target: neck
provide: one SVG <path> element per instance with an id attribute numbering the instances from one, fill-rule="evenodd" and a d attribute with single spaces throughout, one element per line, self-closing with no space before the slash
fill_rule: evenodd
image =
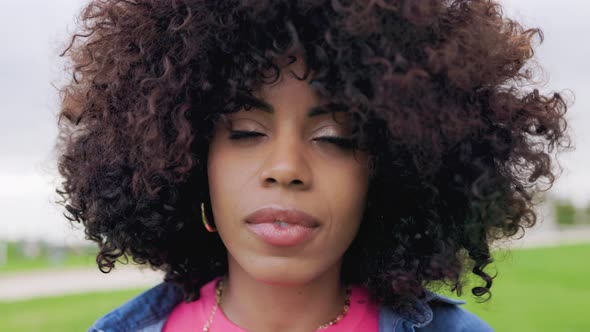
<path id="1" fill-rule="evenodd" d="M 229 273 L 223 290 L 221 310 L 235 324 L 249 331 L 264 332 L 276 331 L 295 332 L 306 332 L 315 331 L 319 326 L 328 322 L 337 317 L 342 311 L 345 300 L 345 291 L 340 282 L 340 263 L 319 277 L 306 283 L 291 285 L 265 283 L 254 279 L 229 258 Z"/>

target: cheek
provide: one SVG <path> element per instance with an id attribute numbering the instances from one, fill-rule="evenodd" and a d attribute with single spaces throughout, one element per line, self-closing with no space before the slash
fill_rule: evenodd
<path id="1" fill-rule="evenodd" d="M 329 196 L 334 199 L 335 206 L 346 207 L 344 210 L 348 210 L 352 209 L 357 210 L 363 207 L 364 205 L 368 188 L 369 176 L 368 168 L 363 164 L 355 162 L 352 162 L 345 166 L 326 171 L 326 177 L 332 177 L 326 186 L 330 191 Z M 358 211 L 350 211 L 354 213 Z"/>
<path id="2" fill-rule="evenodd" d="M 236 154 L 231 152 L 226 144 L 220 139 L 214 138 L 210 146 L 207 162 L 207 170 L 211 200 L 225 198 L 225 196 L 232 196 L 239 188 L 244 186 L 245 178 L 244 162 Z M 220 133 L 215 134 L 220 136 Z"/>
<path id="3" fill-rule="evenodd" d="M 331 210 L 333 224 L 340 236 L 349 238 L 355 236 L 363 216 L 365 207 L 368 187 L 368 169 L 362 165 L 353 164 L 346 167 L 341 167 L 336 172 L 333 168 L 330 172 L 326 172 L 324 187 L 324 196 L 328 199 Z"/>
<path id="4" fill-rule="evenodd" d="M 237 192 L 245 190 L 247 184 L 254 180 L 253 175 L 256 173 L 257 161 L 256 155 L 247 150 L 235 148 L 226 138 L 229 134 L 224 128 L 217 128 L 212 141 L 209 147 L 209 153 L 207 159 L 207 169 L 211 196 L 220 196 L 226 194 L 232 196 L 236 196 Z"/>
<path id="5" fill-rule="evenodd" d="M 242 217 L 238 212 L 244 210 L 245 201 L 243 197 L 249 197 L 253 183 L 257 179 L 253 176 L 255 165 L 248 157 L 231 150 L 224 142 L 217 142 L 214 140 L 210 146 L 207 164 L 207 170 L 210 198 L 214 222 L 217 227 L 220 235 L 229 233 L 227 231 L 233 229 L 226 226 Z"/>
<path id="6" fill-rule="evenodd" d="M 233 210 L 231 207 L 235 205 L 237 195 L 236 190 L 236 186 L 238 179 L 239 172 L 236 172 L 236 163 L 231 160 L 231 154 L 224 153 L 224 147 L 220 144 L 216 144 L 214 140 L 210 147 L 207 164 L 207 170 L 210 198 L 214 221 L 217 227 L 222 227 L 223 220 L 228 220 L 232 217 L 226 214 Z"/>
<path id="7" fill-rule="evenodd" d="M 211 199 L 212 201 L 219 197 L 219 193 L 223 192 L 223 187 L 227 184 L 224 180 L 224 175 L 227 176 L 229 175 L 225 169 L 226 166 L 230 166 L 228 162 L 224 162 L 224 156 L 222 152 L 221 154 L 220 148 L 216 143 L 212 143 L 210 147 L 207 163 L 207 171 L 208 181 Z"/>

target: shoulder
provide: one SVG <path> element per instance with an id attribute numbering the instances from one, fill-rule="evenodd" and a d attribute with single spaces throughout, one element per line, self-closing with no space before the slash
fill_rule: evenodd
<path id="1" fill-rule="evenodd" d="M 182 292 L 178 287 L 166 282 L 163 282 L 140 294 L 98 319 L 88 330 L 88 332 L 133 331 L 159 331 L 170 314 L 176 305 L 182 301 Z"/>
<path id="2" fill-rule="evenodd" d="M 391 308 L 385 307 L 380 307 L 380 332 L 389 332 L 393 331 L 402 332 L 493 332 L 493 329 L 483 320 L 461 307 L 465 302 L 461 300 L 453 299 L 433 293 L 428 292 L 426 298 L 418 301 L 412 311 L 404 313 L 395 312 Z"/>
<path id="3" fill-rule="evenodd" d="M 452 299 L 435 294 L 431 301 L 427 302 L 433 313 L 431 322 L 417 331 L 441 331 L 474 332 L 492 332 L 493 330 L 485 321 L 460 306 L 464 301 Z"/>

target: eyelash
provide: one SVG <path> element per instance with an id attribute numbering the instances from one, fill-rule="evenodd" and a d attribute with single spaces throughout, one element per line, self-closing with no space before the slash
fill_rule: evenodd
<path id="1" fill-rule="evenodd" d="M 342 137 L 330 136 L 322 136 L 324 137 L 319 137 L 314 140 L 316 140 L 333 144 L 341 148 L 346 149 L 351 149 L 354 147 L 354 143 L 352 139 Z M 230 139 L 232 140 L 249 139 L 257 137 L 264 136 L 264 134 L 257 132 L 249 131 L 234 130 L 230 132 Z"/>

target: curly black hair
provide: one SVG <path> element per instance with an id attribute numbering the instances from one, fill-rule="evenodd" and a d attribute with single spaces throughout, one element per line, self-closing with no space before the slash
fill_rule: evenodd
<path id="1" fill-rule="evenodd" d="M 343 258 L 342 281 L 366 285 L 376 302 L 401 307 L 421 296 L 428 286 L 442 281 L 460 293 L 469 268 L 484 281 L 471 290 L 477 296 L 489 295 L 493 278 L 483 270 L 492 260 L 489 247 L 493 241 L 514 235 L 535 224 L 534 193 L 549 188 L 555 179 L 554 153 L 570 145 L 564 116 L 568 106 L 561 94 L 543 95 L 537 89 L 525 90 L 534 79 L 533 52 L 535 37 L 543 38 L 540 29 L 528 29 L 503 15 L 501 6 L 493 0 L 330 0 L 229 0 L 207 1 L 181 0 L 92 0 L 81 13 L 80 26 L 62 55 L 71 59 L 72 80 L 61 89 L 63 100 L 59 120 L 59 171 L 64 180 L 57 190 L 70 221 L 84 224 L 86 237 L 98 243 L 97 264 L 103 272 L 111 271 L 116 262 L 131 256 L 134 262 L 165 271 L 167 280 L 182 286 L 186 302 L 198 298 L 200 286 L 227 271 L 227 252 L 219 237 L 206 232 L 200 223 L 199 202 L 208 200 L 206 158 L 214 124 L 222 115 L 252 105 L 248 96 L 260 86 L 276 80 L 280 70 L 274 60 L 299 48 L 309 71 L 315 73 L 310 84 L 335 106 L 355 115 L 357 148 L 369 151 L 373 166 L 366 211 L 358 234 Z"/>

